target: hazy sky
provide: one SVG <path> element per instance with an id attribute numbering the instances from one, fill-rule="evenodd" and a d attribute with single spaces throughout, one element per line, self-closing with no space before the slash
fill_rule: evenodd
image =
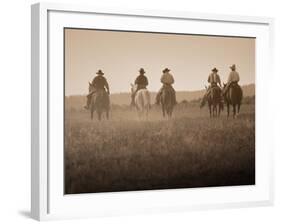
<path id="1" fill-rule="evenodd" d="M 241 79 L 240 83 L 243 84 L 255 83 L 255 39 L 249 38 L 216 37 L 210 36 L 186 35 L 144 33 L 89 30 L 75 29 L 65 29 L 65 95 L 87 94 L 88 90 L 88 82 L 94 78 L 97 70 L 102 68 L 108 81 L 112 93 L 125 92 L 130 92 L 130 83 L 133 83 L 137 75 L 140 67 L 144 67 L 149 83 L 148 89 L 151 91 L 156 91 L 161 87 L 160 78 L 162 74 L 162 70 L 166 67 L 170 68 L 175 80 L 174 88 L 177 90 L 194 90 L 203 89 L 207 82 L 207 78 L 213 67 L 217 67 L 222 80 L 225 82 L 230 71 L 229 66 L 235 62 Z"/>

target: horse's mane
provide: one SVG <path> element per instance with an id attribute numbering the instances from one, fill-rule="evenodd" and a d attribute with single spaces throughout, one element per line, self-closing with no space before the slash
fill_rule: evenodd
<path id="1" fill-rule="evenodd" d="M 202 99 L 201 101 L 200 108 L 204 107 L 207 101 L 207 97 L 206 94 L 205 94 Z"/>

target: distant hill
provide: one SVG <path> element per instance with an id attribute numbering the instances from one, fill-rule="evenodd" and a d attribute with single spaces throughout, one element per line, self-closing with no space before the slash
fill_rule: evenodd
<path id="1" fill-rule="evenodd" d="M 177 91 L 176 96 L 177 96 L 177 100 L 178 102 L 187 101 L 191 101 L 201 99 L 205 92 L 205 90 L 198 90 L 196 91 Z M 86 101 L 86 96 L 80 95 L 76 95 L 74 96 L 67 96 L 65 99 L 65 105 L 66 109 L 70 109 L 71 108 L 76 109 L 80 109 L 85 105 Z M 130 103 L 131 98 L 131 94 L 129 93 L 115 93 L 110 95 L 111 104 L 124 105 L 129 105 Z M 250 97 L 255 96 L 255 84 L 248 84 L 250 85 L 246 85 L 242 86 L 243 92 L 243 96 L 246 97 Z M 152 101 L 154 104 L 156 94 L 155 92 L 151 92 Z"/>

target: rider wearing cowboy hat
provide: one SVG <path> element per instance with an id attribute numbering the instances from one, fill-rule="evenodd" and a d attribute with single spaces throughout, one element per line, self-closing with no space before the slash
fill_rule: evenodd
<path id="1" fill-rule="evenodd" d="M 221 88 L 221 83 L 220 76 L 217 74 L 218 70 L 216 67 L 212 69 L 212 73 L 208 75 L 208 80 L 207 80 L 210 85 L 208 88 L 206 93 L 202 99 L 201 106 L 201 107 L 204 106 L 206 98 L 210 93 L 212 88 L 214 87 L 218 87 L 218 83 Z"/>
<path id="2" fill-rule="evenodd" d="M 229 74 L 226 87 L 224 91 L 224 95 L 226 93 L 231 85 L 237 85 L 240 80 L 240 78 L 239 74 L 236 70 L 236 65 L 234 64 L 228 68 L 232 69 L 231 70 L 230 74 Z"/>
<path id="3" fill-rule="evenodd" d="M 221 88 L 221 83 L 220 76 L 217 74 L 218 70 L 216 67 L 212 69 L 212 73 L 208 76 L 208 83 L 210 83 L 211 87 L 217 86 L 218 83 Z"/>
<path id="4" fill-rule="evenodd" d="M 105 77 L 104 76 L 104 72 L 103 74 L 102 70 L 98 70 L 97 75 L 94 79 L 93 78 L 92 85 L 93 85 L 95 89 L 99 90 L 103 90 L 107 89 L 106 90 L 108 93 L 109 95 L 109 86 L 107 81 Z"/>
<path id="5" fill-rule="evenodd" d="M 93 90 L 87 95 L 87 105 L 83 108 L 88 109 L 89 109 L 89 107 L 91 100 L 92 95 L 96 92 L 102 90 L 100 91 L 105 91 L 105 89 L 107 93 L 110 94 L 109 90 L 109 86 L 107 81 L 105 77 L 104 78 L 104 74 L 100 68 L 96 73 L 97 75 L 92 81 L 91 85 L 93 86 Z"/>
<path id="6" fill-rule="evenodd" d="M 136 94 L 138 90 L 142 89 L 146 89 L 146 88 L 148 84 L 148 80 L 147 78 L 144 74 L 146 73 L 144 69 L 140 67 L 139 74 L 135 80 L 134 84 L 138 86 L 137 87 L 136 91 L 132 94 L 132 98 L 131 105 L 134 105 L 135 101 L 134 100 Z"/>
<path id="7" fill-rule="evenodd" d="M 170 73 L 170 69 L 166 68 L 162 71 L 163 73 L 160 80 L 163 85 L 159 91 L 156 96 L 156 104 L 160 104 L 160 99 L 162 92 L 164 89 L 165 88 L 170 88 L 172 90 L 173 96 L 173 103 L 176 104 L 176 94 L 174 88 L 172 86 L 173 82 L 174 84 L 174 79 L 172 74 Z"/>

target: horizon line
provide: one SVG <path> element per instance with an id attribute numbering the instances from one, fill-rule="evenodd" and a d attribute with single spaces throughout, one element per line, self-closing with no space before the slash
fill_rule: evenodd
<path id="1" fill-rule="evenodd" d="M 205 90 L 204 87 L 203 89 L 191 90 L 176 90 L 176 92 L 196 92 Z M 66 95 L 64 94 L 65 97 L 78 96 L 86 96 L 87 94 L 87 93 L 85 94 L 82 93 L 78 94 L 74 94 Z M 110 95 L 117 94 L 130 94 L 131 92 L 129 91 L 127 92 L 110 92 Z M 239 85 L 242 87 L 253 85 L 255 85 L 255 83 L 251 83 L 247 84 Z M 157 93 L 158 91 L 159 90 L 155 91 L 151 91 L 149 90 L 150 93 Z"/>

